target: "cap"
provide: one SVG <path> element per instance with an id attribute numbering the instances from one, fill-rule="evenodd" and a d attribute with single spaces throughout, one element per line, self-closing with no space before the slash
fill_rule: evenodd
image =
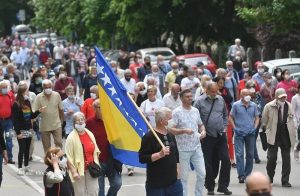
<path id="1" fill-rule="evenodd" d="M 282 88 L 278 88 L 275 92 L 275 97 L 278 98 L 287 97 L 286 91 Z"/>

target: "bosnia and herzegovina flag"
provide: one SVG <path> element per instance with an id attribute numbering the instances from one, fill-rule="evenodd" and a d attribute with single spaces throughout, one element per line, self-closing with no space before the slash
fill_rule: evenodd
<path id="1" fill-rule="evenodd" d="M 123 164 L 140 167 L 145 167 L 145 165 L 139 162 L 138 153 L 140 146 L 142 136 L 148 131 L 147 126 L 137 109 L 131 101 L 127 94 L 126 90 L 111 68 L 98 48 L 95 47 L 96 53 L 97 72 L 97 76 L 99 91 L 100 104 L 104 123 L 109 143 L 110 143 L 113 157 L 123 163 Z"/>

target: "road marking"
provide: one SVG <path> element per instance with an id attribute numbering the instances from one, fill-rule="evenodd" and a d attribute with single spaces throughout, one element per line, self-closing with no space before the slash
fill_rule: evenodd
<path id="1" fill-rule="evenodd" d="M 29 178 L 25 175 L 24 176 L 20 176 L 26 183 L 38 192 L 42 194 L 40 195 L 44 195 L 44 189 L 40 187 L 37 183 Z M 18 169 L 15 165 L 9 164 L 8 165 L 16 174 L 18 170 Z"/>

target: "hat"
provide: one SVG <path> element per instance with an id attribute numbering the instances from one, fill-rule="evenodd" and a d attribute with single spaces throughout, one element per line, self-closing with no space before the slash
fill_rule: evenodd
<path id="1" fill-rule="evenodd" d="M 203 66 L 205 64 L 201 61 L 200 61 L 198 62 L 197 62 L 196 66 L 197 64 L 197 67 Z"/>
<path id="2" fill-rule="evenodd" d="M 278 88 L 275 92 L 275 97 L 278 98 L 287 97 L 286 91 L 282 88 Z"/>

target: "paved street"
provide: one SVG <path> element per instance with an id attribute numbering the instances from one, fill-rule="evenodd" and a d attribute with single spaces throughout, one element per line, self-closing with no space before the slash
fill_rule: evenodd
<path id="1" fill-rule="evenodd" d="M 16 174 L 17 164 L 13 165 L 4 166 L 4 177 L 2 185 L 0 189 L 0 196 L 17 196 L 22 195 L 39 196 L 43 195 L 43 190 L 42 173 L 46 167 L 42 162 L 43 151 L 42 148 L 41 141 L 36 142 L 34 161 L 29 163 L 35 172 L 31 175 L 21 177 Z M 292 171 L 290 181 L 293 186 L 292 188 L 282 188 L 280 180 L 281 168 L 281 160 L 279 160 L 277 166 L 276 175 L 274 179 L 273 190 L 273 195 L 278 196 L 286 195 L 287 196 L 300 196 L 300 182 L 299 178 L 300 170 L 300 163 L 292 159 Z M 144 188 L 145 176 L 145 170 L 137 168 L 133 177 L 128 177 L 126 173 L 126 169 L 124 166 L 123 179 L 123 185 L 119 193 L 120 196 L 130 196 L 134 195 L 139 196 L 144 196 L 145 194 Z M 239 184 L 237 177 L 236 170 L 232 168 L 231 177 L 231 184 L 229 188 L 233 193 L 234 196 L 241 196 L 245 195 L 245 188 L 244 184 Z M 263 163 L 254 165 L 254 170 L 261 171 L 265 173 L 266 157 L 266 153 L 260 149 L 259 150 L 260 157 Z M 194 185 L 195 181 L 195 176 L 193 172 L 191 172 L 189 185 L 191 190 Z M 14 155 L 14 160 L 17 161 L 17 152 L 18 146 L 15 140 Z M 194 195 L 192 190 L 189 195 Z M 258 140 L 258 146 L 261 146 Z M 206 190 L 203 194 L 206 195 Z M 280 154 L 277 155 L 281 158 Z"/>

